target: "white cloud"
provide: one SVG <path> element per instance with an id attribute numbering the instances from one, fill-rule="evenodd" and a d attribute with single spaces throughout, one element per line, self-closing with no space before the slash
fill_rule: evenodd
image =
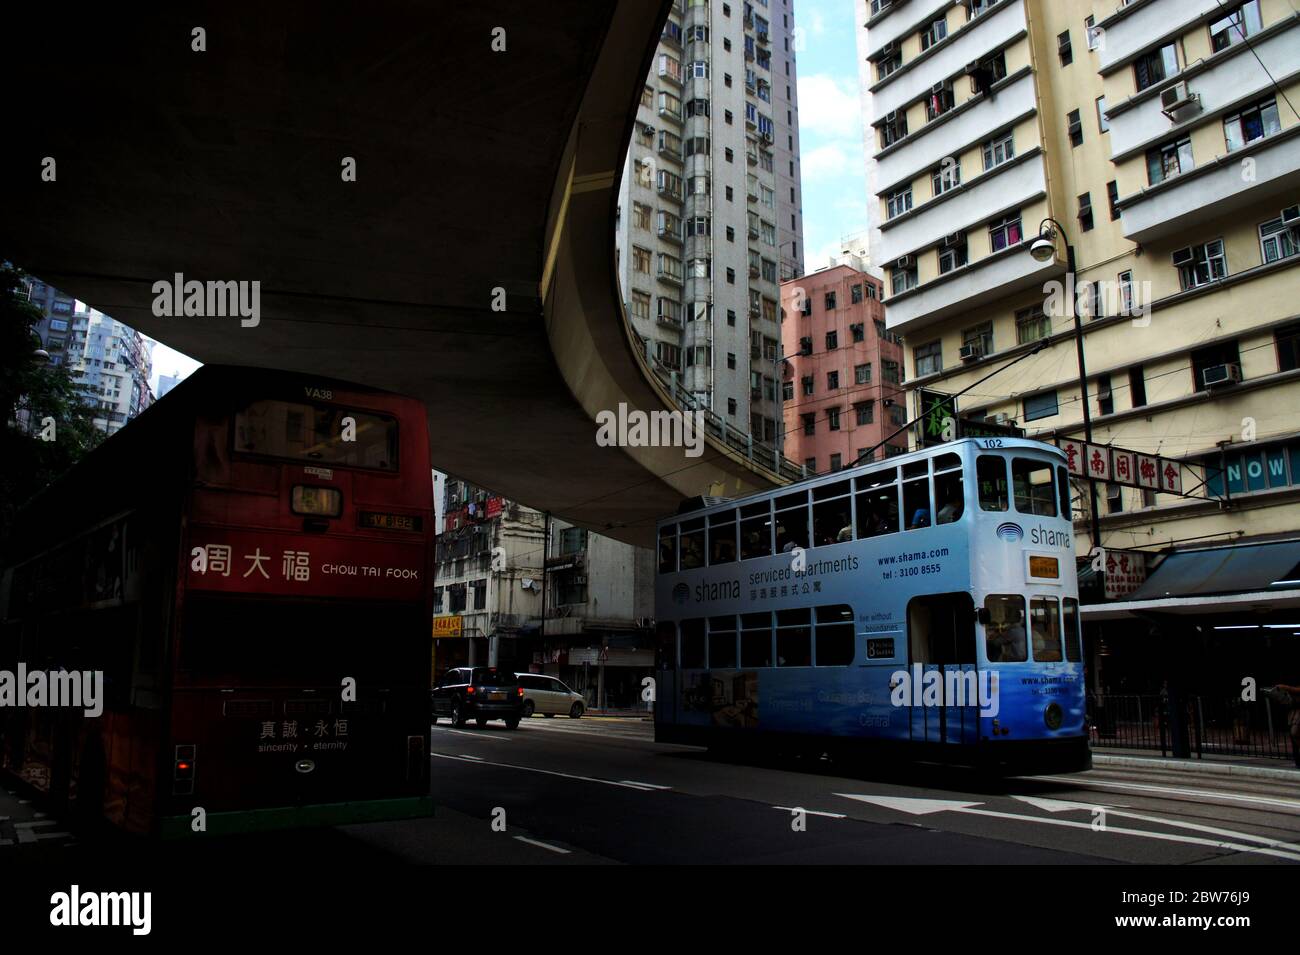
<path id="1" fill-rule="evenodd" d="M 801 154 L 801 164 L 802 182 L 806 182 L 843 177 L 851 174 L 852 166 L 849 154 L 841 143 L 832 142 Z"/>
<path id="2" fill-rule="evenodd" d="M 809 135 L 848 139 L 861 139 L 861 107 L 855 81 L 822 73 L 801 76 L 798 81 L 799 124 L 801 136 Z"/>

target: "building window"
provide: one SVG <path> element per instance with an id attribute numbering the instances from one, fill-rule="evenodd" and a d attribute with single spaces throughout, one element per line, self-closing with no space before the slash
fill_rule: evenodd
<path id="1" fill-rule="evenodd" d="M 838 390 L 840 386 L 839 383 L 839 371 L 831 371 L 827 373 L 827 388 L 831 391 Z"/>
<path id="2" fill-rule="evenodd" d="M 911 186 L 887 195 L 887 219 L 891 219 L 911 209 L 913 204 L 913 198 Z"/>
<path id="3" fill-rule="evenodd" d="M 874 401 L 867 401 L 855 405 L 856 425 L 866 425 L 874 422 Z"/>
<path id="4" fill-rule="evenodd" d="M 648 320 L 650 316 L 650 307 L 651 295 L 637 291 L 633 291 L 631 298 L 631 309 L 633 317 L 636 319 Z"/>
<path id="5" fill-rule="evenodd" d="M 1013 133 L 1009 131 L 1003 135 L 990 140 L 982 145 L 984 167 L 986 171 L 1008 161 L 1014 157 Z"/>
<path id="6" fill-rule="evenodd" d="M 1095 26 L 1095 17 L 1090 15 L 1086 17 L 1084 23 L 1086 44 L 1090 51 L 1095 51 L 1099 49 L 1101 41 L 1101 32 Z"/>
<path id="7" fill-rule="evenodd" d="M 1084 193 L 1078 197 L 1078 218 L 1081 230 L 1085 232 L 1093 229 L 1094 225 L 1094 220 L 1091 202 L 1090 193 Z"/>
<path id="8" fill-rule="evenodd" d="M 1147 401 L 1145 387 L 1144 369 L 1142 365 L 1137 365 L 1130 368 L 1129 373 L 1129 385 L 1131 405 L 1135 408 L 1146 406 Z"/>
<path id="9" fill-rule="evenodd" d="M 1077 147 L 1081 145 L 1083 141 L 1083 130 L 1080 110 L 1071 110 L 1067 115 L 1067 131 L 1072 147 Z"/>
<path id="10" fill-rule="evenodd" d="M 1023 404 L 1023 416 L 1025 421 L 1032 421 L 1056 415 L 1059 410 L 1056 390 L 1025 398 Z"/>
<path id="11" fill-rule="evenodd" d="M 948 83 L 943 83 L 933 88 L 930 95 L 925 102 L 927 117 L 927 121 L 932 121 L 954 108 L 955 100 L 952 85 Z"/>
<path id="12" fill-rule="evenodd" d="M 1195 288 L 1225 277 L 1227 273 L 1223 242 L 1219 239 L 1204 244 L 1181 249 L 1173 254 L 1173 261 L 1179 270 L 1180 285 L 1183 290 Z"/>
<path id="13" fill-rule="evenodd" d="M 824 299 L 824 306 L 827 311 L 836 310 L 836 295 L 835 291 L 825 292 Z"/>
<path id="14" fill-rule="evenodd" d="M 885 148 L 907 136 L 907 120 L 905 110 L 888 114 L 880 128 L 881 132 L 881 149 Z"/>
<path id="15" fill-rule="evenodd" d="M 1269 263 L 1295 255 L 1300 248 L 1300 206 L 1293 206 L 1283 212 L 1282 217 L 1261 224 L 1259 228 L 1263 263 Z"/>
<path id="16" fill-rule="evenodd" d="M 894 384 L 901 384 L 901 370 L 898 362 L 890 360 L 882 360 L 882 378 L 884 382 Z"/>
<path id="17" fill-rule="evenodd" d="M 914 349 L 914 361 L 916 377 L 937 373 L 942 370 L 942 355 L 941 342 L 937 340 L 926 344 L 918 346 Z"/>
<path id="18" fill-rule="evenodd" d="M 1275 333 L 1275 337 L 1278 355 L 1278 365 L 1279 371 L 1293 371 L 1300 367 L 1300 323 L 1295 323 L 1278 329 Z"/>
<path id="19" fill-rule="evenodd" d="M 632 258 L 634 271 L 641 274 L 649 274 L 652 257 L 651 251 L 634 246 Z"/>
<path id="20" fill-rule="evenodd" d="M 794 386 L 793 382 L 783 382 L 782 389 L 782 400 L 788 402 L 793 400 L 794 396 Z"/>
<path id="21" fill-rule="evenodd" d="M 734 309 L 727 309 L 727 325 L 733 328 L 736 324 L 736 314 Z"/>
<path id="22" fill-rule="evenodd" d="M 1098 375 L 1096 386 L 1099 414 L 1104 415 L 1114 414 L 1114 401 L 1110 374 Z"/>
<path id="23" fill-rule="evenodd" d="M 736 369 L 737 365 L 736 357 L 735 353 L 727 353 L 727 367 L 732 370 Z"/>
<path id="24" fill-rule="evenodd" d="M 1111 221 L 1119 220 L 1121 216 L 1121 211 L 1118 205 L 1119 198 L 1117 181 L 1111 180 L 1107 185 L 1107 194 Z"/>
<path id="25" fill-rule="evenodd" d="M 835 350 L 838 346 L 838 340 L 837 331 L 833 330 L 826 333 L 825 341 L 826 341 L 826 350 Z"/>
<path id="26" fill-rule="evenodd" d="M 1139 56 L 1133 64 L 1136 90 L 1141 91 L 1162 81 L 1167 77 L 1176 73 L 1178 69 L 1176 51 L 1172 42 Z"/>
<path id="27" fill-rule="evenodd" d="M 1194 380 L 1194 390 L 1198 392 L 1206 390 L 1205 371 L 1228 365 L 1236 365 L 1240 369 L 1240 359 L 1237 341 L 1231 340 L 1191 352 L 1191 361 Z"/>
<path id="28" fill-rule="evenodd" d="M 937 196 L 942 194 L 959 185 L 961 180 L 959 162 L 955 161 L 945 163 L 933 171 L 931 175 L 932 195 Z"/>
<path id="29" fill-rule="evenodd" d="M 1262 25 L 1258 0 L 1249 0 L 1238 6 L 1226 16 L 1210 22 L 1209 28 L 1212 48 L 1215 52 L 1225 49 L 1242 40 L 1244 36 L 1249 36 L 1261 31 Z"/>
<path id="30" fill-rule="evenodd" d="M 1096 104 L 1096 111 L 1098 127 L 1100 133 L 1105 133 L 1109 131 L 1109 126 L 1106 114 L 1106 96 L 1097 97 Z"/>
<path id="31" fill-rule="evenodd" d="M 679 370 L 681 367 L 681 352 L 680 347 L 663 342 L 656 342 L 656 358 L 664 367 L 674 370 Z"/>
<path id="32" fill-rule="evenodd" d="M 1051 333 L 1051 321 L 1042 304 L 1018 310 L 1015 314 L 1015 322 L 1017 334 L 1017 343 L 1022 344 L 1043 339 Z"/>
<path id="33" fill-rule="evenodd" d="M 865 332 L 863 323 L 856 323 L 850 325 L 851 338 L 853 343 L 861 343 L 865 341 Z"/>
<path id="34" fill-rule="evenodd" d="M 860 304 L 863 300 L 863 288 L 861 283 L 856 283 L 850 286 L 850 304 Z"/>
<path id="35" fill-rule="evenodd" d="M 876 61 L 876 80 L 882 80 L 901 68 L 902 64 L 902 50 L 897 48 L 884 57 Z"/>
<path id="36" fill-rule="evenodd" d="M 815 435 L 816 414 L 811 413 L 801 415 L 803 427 L 803 433 L 806 435 Z"/>
<path id="37" fill-rule="evenodd" d="M 962 333 L 962 345 L 967 346 L 975 346 L 976 356 L 981 357 L 990 355 L 994 352 L 993 341 L 993 323 L 989 321 L 966 329 Z"/>
<path id="38" fill-rule="evenodd" d="M 1072 62 L 1072 45 L 1069 31 L 1068 30 L 1058 35 L 1058 54 L 1062 66 L 1069 66 Z"/>
<path id="39" fill-rule="evenodd" d="M 1122 315 L 1131 315 L 1133 311 L 1133 276 L 1131 271 L 1124 271 L 1117 275 L 1118 282 L 1119 302 Z"/>
<path id="40" fill-rule="evenodd" d="M 840 412 L 838 408 L 831 408 L 826 410 L 828 427 L 829 431 L 836 431 L 840 430 Z"/>
<path id="41" fill-rule="evenodd" d="M 1224 128 L 1226 144 L 1229 151 L 1238 149 L 1251 142 L 1277 133 L 1281 129 L 1276 99 L 1268 99 L 1224 119 Z"/>
<path id="42" fill-rule="evenodd" d="M 947 25 L 945 17 L 940 17 L 929 24 L 920 31 L 919 37 L 922 51 L 926 50 L 944 39 L 947 35 Z"/>
<path id="43" fill-rule="evenodd" d="M 1175 175 L 1191 170 L 1194 166 L 1192 150 L 1190 138 L 1185 137 L 1148 150 L 1146 155 L 1149 184 L 1153 185 Z"/>
<path id="44" fill-rule="evenodd" d="M 968 252 L 966 239 L 963 234 L 959 239 L 953 240 L 950 245 L 947 239 L 944 245 L 938 250 L 939 274 L 944 274 L 967 264 L 968 258 Z"/>
<path id="45" fill-rule="evenodd" d="M 735 285 L 735 270 L 731 267 L 726 268 L 726 280 L 728 284 Z"/>
<path id="46" fill-rule="evenodd" d="M 915 287 L 918 283 L 918 275 L 916 265 L 909 266 L 896 266 L 891 269 L 891 292 L 896 295 Z"/>
<path id="47" fill-rule="evenodd" d="M 989 224 L 990 248 L 992 252 L 997 252 L 1017 244 L 1022 241 L 1021 222 L 1019 215 L 1003 217 Z"/>
<path id="48" fill-rule="evenodd" d="M 813 376 L 809 375 L 801 377 L 802 394 L 805 396 L 813 396 L 815 387 Z"/>

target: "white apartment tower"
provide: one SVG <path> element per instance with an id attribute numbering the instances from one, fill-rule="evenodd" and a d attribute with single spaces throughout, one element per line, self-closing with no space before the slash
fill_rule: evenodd
<path id="1" fill-rule="evenodd" d="M 803 272 L 803 260 L 793 0 L 691 0 L 673 5 L 643 91 L 621 186 L 616 244 L 621 285 L 630 322 L 645 344 L 647 361 L 670 383 L 681 400 L 710 411 L 733 428 L 772 448 L 781 448 L 780 280 Z"/>

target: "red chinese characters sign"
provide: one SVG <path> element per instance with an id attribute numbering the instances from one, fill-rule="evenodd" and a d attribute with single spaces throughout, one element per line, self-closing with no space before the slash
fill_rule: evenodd
<path id="1" fill-rule="evenodd" d="M 1104 581 L 1104 592 L 1106 599 L 1119 599 L 1131 595 L 1146 579 L 1146 568 L 1145 555 L 1140 552 L 1133 552 L 1106 550 Z"/>
<path id="2" fill-rule="evenodd" d="M 426 555 L 424 542 L 386 542 L 284 534 L 265 531 L 244 531 L 197 525 L 191 527 L 186 555 L 187 585 L 195 590 L 302 596 L 358 597 L 395 600 L 419 600 L 423 595 Z"/>
<path id="3" fill-rule="evenodd" d="M 1110 449 L 1104 446 L 1092 444 L 1085 445 L 1086 453 L 1087 476 L 1098 480 L 1111 481 L 1111 470 Z"/>
<path id="4" fill-rule="evenodd" d="M 1183 494 L 1182 466 L 1180 462 L 1152 455 L 1145 455 L 1134 451 L 1087 443 L 1076 439 L 1058 438 L 1057 444 L 1066 456 L 1069 472 L 1078 477 L 1175 494 Z"/>
<path id="5" fill-rule="evenodd" d="M 1057 444 L 1067 457 L 1067 466 L 1069 473 L 1081 477 L 1086 475 L 1086 456 L 1084 442 L 1070 439 L 1060 439 Z"/>

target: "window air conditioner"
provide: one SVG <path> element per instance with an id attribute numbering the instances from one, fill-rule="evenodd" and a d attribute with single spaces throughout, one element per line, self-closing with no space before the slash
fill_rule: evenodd
<path id="1" fill-rule="evenodd" d="M 960 231 L 945 236 L 943 243 L 944 247 L 949 248 L 959 246 L 964 239 L 964 232 Z"/>
<path id="2" fill-rule="evenodd" d="M 1172 120 L 1175 113 L 1184 108 L 1195 103 L 1198 99 L 1196 95 L 1189 92 L 1185 81 L 1180 81 L 1161 91 L 1160 96 L 1162 112 Z"/>
<path id="3" fill-rule="evenodd" d="M 1009 421 L 1009 415 L 1005 413 L 997 413 L 985 418 L 985 422 L 1001 425 L 1006 425 Z"/>
<path id="4" fill-rule="evenodd" d="M 913 256 L 909 255 L 904 255 L 896 260 L 895 267 L 901 269 L 908 269 L 913 265 L 914 261 Z"/>
<path id="5" fill-rule="evenodd" d="M 960 359 L 964 361 L 972 361 L 983 357 L 983 347 L 981 343 L 975 342 L 962 345 L 959 351 Z"/>
<path id="6" fill-rule="evenodd" d="M 1242 381 L 1242 374 L 1240 365 L 1235 363 L 1227 364 L 1209 367 L 1203 370 L 1203 380 L 1206 387 L 1238 383 Z"/>

